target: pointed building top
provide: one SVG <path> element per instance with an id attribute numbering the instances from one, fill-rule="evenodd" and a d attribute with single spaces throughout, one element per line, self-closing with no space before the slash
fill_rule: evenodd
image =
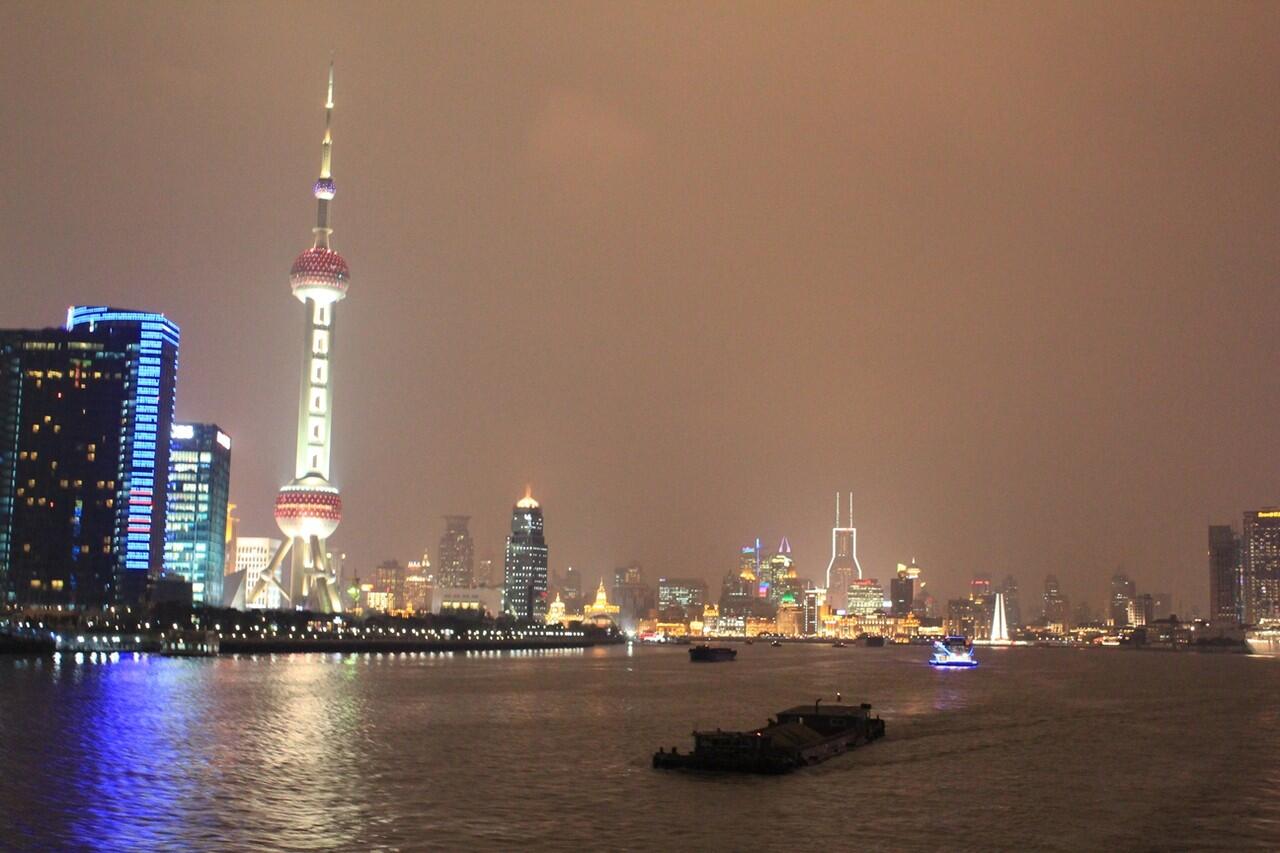
<path id="1" fill-rule="evenodd" d="M 538 508 L 539 506 L 538 502 L 532 497 L 531 490 L 531 485 L 527 485 L 525 496 L 517 502 L 516 507 L 524 509 Z"/>

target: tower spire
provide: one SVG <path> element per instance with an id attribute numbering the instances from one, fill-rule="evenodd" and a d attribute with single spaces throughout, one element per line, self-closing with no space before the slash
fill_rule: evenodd
<path id="1" fill-rule="evenodd" d="M 328 222 L 328 205 L 336 193 L 336 185 L 332 179 L 331 164 L 332 145 L 331 124 L 334 105 L 333 95 L 334 81 L 334 63 L 331 55 L 328 77 L 327 93 L 325 105 L 325 130 L 322 142 L 322 152 L 320 174 L 314 186 L 314 195 L 318 202 L 317 225 L 314 229 L 316 247 L 329 248 L 329 238 L 332 232 Z"/>

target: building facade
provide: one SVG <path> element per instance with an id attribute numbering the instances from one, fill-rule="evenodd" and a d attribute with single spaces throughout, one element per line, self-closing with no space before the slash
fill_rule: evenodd
<path id="1" fill-rule="evenodd" d="M 247 592 L 255 588 L 282 544 L 280 539 L 272 537 L 236 537 L 232 542 L 235 582 L 229 577 L 224 580 L 224 605 L 237 609 L 281 609 L 282 602 L 279 587 L 269 586 L 257 600 L 246 599 Z"/>
<path id="2" fill-rule="evenodd" d="M 468 527 L 470 516 L 462 515 L 446 515 L 445 520 L 446 528 L 439 542 L 437 576 L 441 584 L 450 587 L 469 587 L 475 583 L 474 560 L 474 545 Z"/>
<path id="3" fill-rule="evenodd" d="M 1244 602 L 1244 620 L 1253 625 L 1262 620 L 1280 619 L 1280 508 L 1270 507 L 1245 512 L 1241 537 L 1242 587 Z"/>
<path id="4" fill-rule="evenodd" d="M 58 605 L 89 608 L 140 602 L 164 565 L 165 496 L 169 451 L 167 437 L 173 421 L 180 330 L 163 315 L 93 306 L 70 308 L 63 329 L 0 331 L 0 600 L 23 605 Z"/>
<path id="5" fill-rule="evenodd" d="M 507 540 L 504 579 L 504 611 L 521 620 L 543 620 L 548 606 L 548 549 L 545 538 L 543 513 L 537 501 L 532 498 L 531 491 L 527 490 L 525 496 L 515 504 L 512 515 L 511 532 Z"/>
<path id="6" fill-rule="evenodd" d="M 165 572 L 179 575 L 191 583 L 193 603 L 219 605 L 222 601 L 230 482 L 231 438 L 214 424 L 174 424 L 171 433 L 168 483 L 166 501 L 166 538 L 164 564 Z"/>

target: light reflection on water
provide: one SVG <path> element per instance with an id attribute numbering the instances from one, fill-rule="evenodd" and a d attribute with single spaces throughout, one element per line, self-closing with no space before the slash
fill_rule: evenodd
<path id="1" fill-rule="evenodd" d="M 1274 848 L 1280 821 L 1274 790 L 1280 782 L 1280 662 L 1234 657 L 1056 649 L 1004 649 L 983 655 L 976 671 L 938 672 L 924 664 L 928 649 L 755 645 L 729 664 L 693 665 L 678 648 L 617 647 L 559 652 L 249 656 L 187 661 L 130 656 L 0 660 L 0 847 L 107 849 L 369 849 L 558 847 L 584 849 L 936 849 L 1057 849 Z M 687 748 L 692 726 L 752 727 L 787 705 L 833 697 L 838 689 L 846 702 L 870 701 L 889 723 L 886 741 L 786 778 L 684 776 L 650 770 L 649 755 L 658 746 Z"/>

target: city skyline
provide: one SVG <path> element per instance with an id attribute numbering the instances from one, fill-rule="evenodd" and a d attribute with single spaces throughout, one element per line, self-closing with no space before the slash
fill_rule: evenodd
<path id="1" fill-rule="evenodd" d="M 1096 599 L 1119 566 L 1139 584 L 1207 608 L 1204 523 L 1239 523 L 1241 509 L 1280 504 L 1273 465 L 1261 464 L 1280 427 L 1274 404 L 1251 397 L 1280 353 L 1260 319 L 1275 314 L 1276 210 L 1264 201 L 1277 176 L 1261 140 L 1274 139 L 1274 85 L 1250 53 L 1191 38 L 1208 19 L 1145 20 L 1155 61 L 1197 86 L 1164 88 L 1151 111 L 1142 75 L 1080 21 L 1062 15 L 1054 35 L 1102 53 L 1098 71 L 1036 59 L 1037 30 L 1018 12 L 969 34 L 1020 73 L 992 80 L 924 13 L 878 9 L 825 20 L 815 10 L 788 20 L 781 55 L 757 52 L 712 14 L 672 13 L 656 52 L 708 39 L 728 50 L 728 70 L 756 73 L 794 94 L 839 82 L 851 112 L 836 115 L 821 98 L 763 98 L 770 125 L 838 149 L 771 177 L 751 177 L 748 165 L 770 161 L 771 136 L 733 100 L 734 80 L 635 48 L 610 75 L 575 41 L 558 34 L 555 46 L 581 66 L 562 75 L 512 74 L 530 55 L 453 50 L 447 37 L 475 23 L 455 8 L 432 24 L 380 20 L 365 36 L 341 10 L 319 28 L 340 32 L 352 155 L 341 224 L 369 282 L 345 315 L 337 424 L 344 455 L 335 472 L 348 504 L 340 545 L 367 566 L 437 541 L 422 520 L 468 511 L 479 549 L 499 545 L 514 485 L 532 480 L 552 515 L 553 570 L 572 565 L 594 575 L 636 559 L 652 574 L 720 580 L 741 541 L 791 539 L 801 575 L 818 578 L 829 532 L 824 494 L 856 487 L 864 572 L 886 584 L 896 564 L 916 556 L 939 591 L 958 592 L 973 574 L 1017 575 L 1027 588 L 1054 573 L 1069 596 Z M 294 413 L 270 405 L 296 375 L 296 310 L 278 293 L 276 272 L 292 258 L 310 172 L 318 52 L 277 57 L 266 43 L 292 28 L 291 15 L 204 9 L 205 25 L 156 41 L 127 7 L 68 16 L 65 30 L 16 41 L 1 67 L 30 84 L 1 94 L 7 114 L 27 116 L 6 181 L 4 252 L 15 262 L 5 326 L 43 328 L 70 304 L 118 305 L 166 314 L 184 329 L 179 421 L 218 421 L 238 442 L 232 489 L 245 535 L 274 536 L 269 499 L 286 479 Z M 876 52 L 854 31 L 864 22 L 891 29 L 921 24 L 918 46 L 938 50 L 933 73 Z M 966 112 L 942 102 L 945 71 L 990 94 L 962 104 L 994 128 L 983 151 L 968 147 Z M 677 203 L 688 202 L 698 222 L 720 221 L 723 247 L 690 245 Z M 1214 25 L 1248 42 L 1251 12 L 1237 7 L 1215 16 Z M 679 95 L 669 85 L 696 71 L 728 89 Z M 515 9 L 493 39 L 538 26 L 539 11 Z M 584 28 L 609 43 L 610 11 L 583 9 Z M 398 61 L 382 41 L 427 44 L 430 57 Z M 1139 15 L 1099 11 L 1110 27 L 1137 37 Z M 1211 428 L 1206 413 L 1243 399 L 1243 417 Z M 702 155 L 726 164 L 679 193 Z M 829 357 L 847 320 L 857 342 L 846 359 Z M 831 52 L 841 38 L 865 47 L 866 65 Z M 736 25 L 758 34 L 777 21 L 745 12 Z M 105 224 L 87 199 L 124 198 Z M 386 96 L 404 88 L 422 92 L 420 110 Z M 809 42 L 821 47 L 807 64 L 781 62 Z M 38 32 L 31 9 L 15 14 L 15 32 Z M 216 265 L 193 249 L 217 232 Z M 635 260 L 639 245 L 660 247 L 661 263 Z M 681 136 L 662 129 L 673 116 L 690 125 Z M 849 194 L 885 222 L 842 205 Z M 894 236 L 918 220 L 919 240 Z M 147 234 L 146 252 L 123 235 Z M 722 111 L 691 120 L 708 103 Z"/>

